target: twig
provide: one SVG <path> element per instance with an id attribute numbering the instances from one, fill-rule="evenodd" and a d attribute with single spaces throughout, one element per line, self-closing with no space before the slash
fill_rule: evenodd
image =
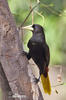
<path id="1" fill-rule="evenodd" d="M 36 11 L 34 12 L 37 13 L 41 18 L 42 16 L 42 20 L 44 26 L 44 17 L 40 12 Z"/>
<path id="2" fill-rule="evenodd" d="M 32 26 L 34 22 L 34 12 L 32 10 Z M 32 8 L 32 3 L 30 1 L 30 11 Z"/>
<path id="3" fill-rule="evenodd" d="M 30 11 L 29 13 L 23 22 L 18 28 L 20 29 L 24 24 L 32 12 L 40 3 L 39 1 Z"/>
<path id="4" fill-rule="evenodd" d="M 58 87 L 56 86 L 64 85 L 64 82 L 53 86 L 51 87 Z"/>

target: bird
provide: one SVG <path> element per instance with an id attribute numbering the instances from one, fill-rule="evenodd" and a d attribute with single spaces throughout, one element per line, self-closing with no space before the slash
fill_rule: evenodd
<path id="1" fill-rule="evenodd" d="M 49 67 L 50 57 L 50 52 L 49 47 L 46 41 L 45 34 L 44 30 L 42 26 L 38 24 L 34 24 L 29 26 L 23 28 L 28 29 L 31 31 L 33 32 L 31 33 L 33 33 L 31 38 L 29 40 L 27 44 L 28 48 L 29 48 L 29 52 L 28 53 L 24 51 L 24 53 L 27 57 L 28 59 L 28 61 L 31 57 L 39 69 L 39 78 L 37 79 L 36 77 L 36 80 L 37 84 L 41 77 L 41 82 L 43 86 L 44 91 L 45 93 L 50 95 L 51 93 L 51 86 L 48 72 L 49 70 L 48 65 Z"/>

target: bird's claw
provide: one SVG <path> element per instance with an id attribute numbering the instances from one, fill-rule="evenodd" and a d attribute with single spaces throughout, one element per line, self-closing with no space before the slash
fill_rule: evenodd
<path id="1" fill-rule="evenodd" d="M 25 56 L 27 56 L 27 53 L 24 51 L 22 51 L 22 55 Z"/>
<path id="2" fill-rule="evenodd" d="M 39 78 L 33 78 L 33 81 L 37 84 L 39 82 Z"/>

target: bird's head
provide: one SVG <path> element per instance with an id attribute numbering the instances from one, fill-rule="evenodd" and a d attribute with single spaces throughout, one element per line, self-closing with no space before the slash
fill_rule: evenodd
<path id="1" fill-rule="evenodd" d="M 23 28 L 26 29 L 27 29 L 31 31 L 36 34 L 40 33 L 44 33 L 43 28 L 42 26 L 37 24 L 32 24 L 34 25 L 30 25 Z"/>
<path id="2" fill-rule="evenodd" d="M 36 34 L 37 33 L 38 34 L 39 33 L 43 33 L 43 27 L 42 26 L 37 24 L 33 24 L 32 26 L 33 30 L 32 32 Z"/>

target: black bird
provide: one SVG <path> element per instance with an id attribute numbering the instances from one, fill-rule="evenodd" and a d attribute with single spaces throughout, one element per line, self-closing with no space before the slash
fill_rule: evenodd
<path id="1" fill-rule="evenodd" d="M 27 47 L 28 45 L 29 51 L 28 53 L 24 52 L 28 59 L 28 61 L 31 57 L 39 68 L 40 74 L 40 75 L 42 83 L 45 93 L 51 94 L 51 87 L 48 74 L 48 67 L 50 59 L 50 53 L 49 48 L 46 42 L 45 35 L 43 28 L 43 27 L 37 24 L 33 24 L 30 28 L 30 26 L 24 27 L 31 30 L 33 34 L 29 41 L 28 42 Z M 38 79 L 35 80 L 39 81 L 39 77 Z"/>

